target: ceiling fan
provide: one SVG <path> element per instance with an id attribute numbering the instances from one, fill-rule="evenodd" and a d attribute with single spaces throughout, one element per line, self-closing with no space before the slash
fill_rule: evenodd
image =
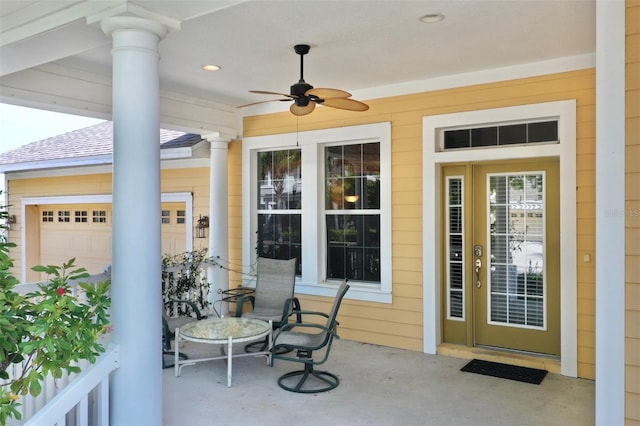
<path id="1" fill-rule="evenodd" d="M 290 110 L 294 115 L 299 116 L 306 115 L 312 112 L 315 108 L 316 104 L 321 104 L 325 106 L 352 111 L 365 111 L 369 109 L 369 106 L 362 102 L 350 98 L 351 94 L 343 90 L 327 88 L 315 88 L 311 85 L 305 82 L 303 77 L 304 63 L 304 55 L 308 53 L 310 49 L 309 45 L 302 44 L 294 46 L 294 50 L 300 57 L 300 78 L 298 82 L 290 87 L 290 94 L 267 91 L 255 90 L 251 90 L 250 93 L 264 94 L 284 96 L 284 99 L 275 99 L 247 104 L 239 107 L 244 107 L 267 102 L 278 101 L 293 101 Z"/>

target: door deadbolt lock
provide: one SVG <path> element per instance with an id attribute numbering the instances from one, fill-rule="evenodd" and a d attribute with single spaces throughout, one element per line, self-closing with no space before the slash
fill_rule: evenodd
<path id="1" fill-rule="evenodd" d="M 474 255 L 476 257 L 482 257 L 483 248 L 482 245 L 475 245 L 473 249 Z"/>

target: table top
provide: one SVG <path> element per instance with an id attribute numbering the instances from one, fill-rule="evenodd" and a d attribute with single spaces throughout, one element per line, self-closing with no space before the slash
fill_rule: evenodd
<path id="1" fill-rule="evenodd" d="M 223 318 L 218 318 L 206 319 L 189 323 L 179 329 L 179 336 L 184 339 L 197 342 L 215 344 L 222 344 L 227 343 L 229 336 L 236 343 L 256 340 L 267 335 L 271 330 L 271 326 L 268 322 L 256 319 L 248 318 L 227 317 Z"/>

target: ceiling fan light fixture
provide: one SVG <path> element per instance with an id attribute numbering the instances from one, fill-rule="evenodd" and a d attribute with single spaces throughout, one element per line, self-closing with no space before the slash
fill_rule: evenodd
<path id="1" fill-rule="evenodd" d="M 444 21 L 444 15 L 441 13 L 430 13 L 420 17 L 419 20 L 420 22 L 429 24 L 441 22 L 443 19 Z"/>

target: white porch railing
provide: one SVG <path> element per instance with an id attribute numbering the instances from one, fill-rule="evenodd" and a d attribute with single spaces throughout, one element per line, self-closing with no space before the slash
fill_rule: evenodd
<path id="1" fill-rule="evenodd" d="M 108 425 L 109 401 L 108 383 L 110 373 L 118 367 L 119 358 L 119 346 L 109 346 L 106 352 L 99 357 L 93 365 L 86 361 L 79 362 L 82 373 L 70 375 L 63 374 L 62 378 L 55 379 L 49 374 L 41 385 L 43 391 L 36 397 L 29 395 L 22 396 L 19 401 L 20 405 L 17 409 L 21 414 L 22 420 L 9 419 L 8 426 L 27 424 L 35 426 L 56 424 L 63 425 L 69 424 L 78 425 Z M 8 370 L 9 382 L 21 375 L 28 366 L 23 363 L 10 365 Z M 24 294 L 39 290 L 38 283 L 27 283 L 17 285 L 14 289 L 17 293 Z M 101 274 L 94 275 L 78 281 L 92 283 L 101 283 L 110 278 L 108 270 Z M 85 301 L 83 290 L 78 286 L 78 282 L 69 281 L 69 291 L 81 301 Z M 104 336 L 103 345 L 108 341 L 108 336 Z"/>
<path id="2" fill-rule="evenodd" d="M 119 367 L 119 346 L 111 345 L 104 354 L 100 356 L 96 362 L 80 374 L 42 408 L 35 413 L 25 424 L 26 426 L 73 425 L 86 425 L 109 426 L 109 381 L 110 373 Z"/>

